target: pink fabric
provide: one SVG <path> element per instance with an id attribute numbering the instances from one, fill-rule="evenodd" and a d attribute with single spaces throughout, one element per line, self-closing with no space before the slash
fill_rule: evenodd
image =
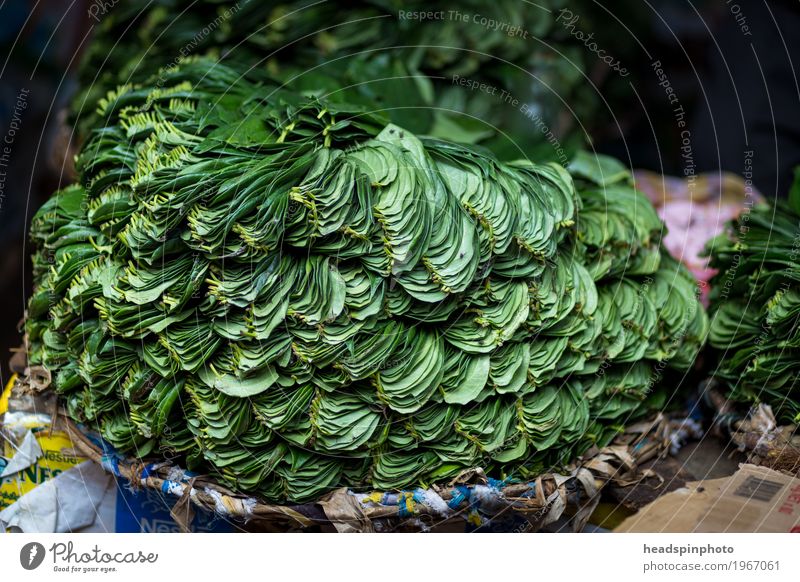
<path id="1" fill-rule="evenodd" d="M 636 188 L 645 194 L 654 204 L 668 231 L 664 239 L 664 245 L 674 257 L 684 263 L 698 280 L 701 287 L 701 298 L 707 305 L 708 282 L 715 272 L 708 264 L 708 259 L 700 256 L 707 241 L 723 231 L 727 222 L 739 215 L 745 204 L 745 182 L 741 177 L 729 174 L 699 175 L 691 182 L 681 178 L 659 175 L 648 171 L 636 170 L 634 174 Z M 756 200 L 762 200 L 760 194 L 752 192 Z"/>

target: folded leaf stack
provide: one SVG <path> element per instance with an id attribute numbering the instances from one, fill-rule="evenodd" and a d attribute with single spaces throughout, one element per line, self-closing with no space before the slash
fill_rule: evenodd
<path id="1" fill-rule="evenodd" d="M 632 188 L 628 172 L 615 160 L 583 153 L 567 169 L 555 163 L 499 162 L 487 150 L 418 136 L 360 108 L 300 96 L 216 62 L 199 59 L 162 73 L 157 82 L 120 88 L 99 104 L 106 125 L 91 132 L 78 158 L 80 183 L 57 192 L 33 218 L 35 288 L 27 319 L 31 363 L 47 367 L 71 416 L 97 429 L 114 447 L 141 457 L 158 454 L 181 455 L 191 466 L 212 472 L 233 488 L 272 500 L 308 501 L 337 486 L 403 488 L 445 479 L 478 464 L 494 475 L 521 479 L 608 441 L 630 420 L 664 404 L 670 394 L 658 382 L 665 368 L 688 369 L 705 339 L 707 324 L 692 277 L 660 248 L 663 226 L 648 201 Z"/>
<path id="2" fill-rule="evenodd" d="M 762 204 L 749 208 L 721 234 L 707 243 L 706 251 L 711 257 L 711 266 L 720 270 L 711 281 L 710 306 L 711 321 L 709 342 L 716 350 L 717 360 L 712 374 L 726 386 L 728 396 L 735 401 L 753 403 L 762 402 L 770 405 L 780 420 L 796 423 L 800 420 L 800 249 L 800 171 L 788 203 Z"/>

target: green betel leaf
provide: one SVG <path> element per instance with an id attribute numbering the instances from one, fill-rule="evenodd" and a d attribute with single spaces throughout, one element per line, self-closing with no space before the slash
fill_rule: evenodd
<path id="1" fill-rule="evenodd" d="M 619 161 L 610 157 L 592 152 L 582 151 L 577 153 L 575 157 L 571 162 L 568 170 L 575 176 L 593 183 L 599 186 L 608 186 L 623 181 L 629 181 L 631 177 L 629 170 Z"/>
<path id="2" fill-rule="evenodd" d="M 217 390 L 226 395 L 242 398 L 257 395 L 269 389 L 278 378 L 278 374 L 272 367 L 265 367 L 259 372 L 250 376 L 242 377 L 238 377 L 232 374 L 218 374 L 210 368 L 204 368 L 199 371 L 198 376 L 206 385 Z"/>

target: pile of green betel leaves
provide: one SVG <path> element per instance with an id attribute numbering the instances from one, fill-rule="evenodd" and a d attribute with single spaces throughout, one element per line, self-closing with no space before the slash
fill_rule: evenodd
<path id="1" fill-rule="evenodd" d="M 663 226 L 649 202 L 632 188 L 629 173 L 615 160 L 582 153 L 566 169 L 556 163 L 500 162 L 484 149 L 418 136 L 362 108 L 293 94 L 264 78 L 205 59 L 192 59 L 140 85 L 123 87 L 100 102 L 100 116 L 107 124 L 93 128 L 78 157 L 80 183 L 55 193 L 33 218 L 35 287 L 26 322 L 32 365 L 46 366 L 70 415 L 96 429 L 119 450 L 137 456 L 177 454 L 191 467 L 213 472 L 233 488 L 272 500 L 309 501 L 337 486 L 405 488 L 450 478 L 467 467 L 482 466 L 492 476 L 522 478 L 567 461 L 594 444 L 605 445 L 628 422 L 664 405 L 670 394 L 657 383 L 663 368 L 689 369 L 703 343 L 708 325 L 692 276 L 660 247 Z"/>
<path id="2" fill-rule="evenodd" d="M 504 158 L 550 159 L 564 163 L 593 128 L 615 124 L 608 92 L 601 96 L 596 89 L 598 70 L 607 66 L 570 33 L 566 16 L 580 12 L 579 29 L 594 30 L 602 46 L 613 53 L 623 52 L 626 41 L 636 50 L 635 40 L 599 24 L 607 19 L 607 9 L 587 0 L 538 0 L 534 3 L 517 0 L 462 0 L 458 3 L 442 0 L 351 0 L 345 5 L 334 0 L 287 0 L 263 2 L 250 0 L 119 0 L 98 16 L 80 68 L 80 92 L 72 101 L 72 113 L 82 134 L 106 122 L 94 113 L 96 103 L 110 89 L 129 83 L 164 82 L 156 78 L 161 70 L 175 67 L 182 57 L 209 55 L 226 63 L 267 71 L 293 90 L 326 95 L 327 99 L 382 108 L 393 122 L 410 131 L 461 142 L 482 143 Z M 624 6 L 629 24 L 639 8 Z M 624 80 L 614 74 L 608 81 Z"/>
<path id="3" fill-rule="evenodd" d="M 731 399 L 744 402 L 763 402 L 771 405 L 779 420 L 800 423 L 800 170 L 798 170 L 788 201 L 770 205 L 762 204 L 746 210 L 726 231 L 706 244 L 712 266 L 720 270 L 712 281 L 710 314 L 713 318 L 708 342 L 716 349 L 717 363 L 711 374 L 723 381 Z"/>

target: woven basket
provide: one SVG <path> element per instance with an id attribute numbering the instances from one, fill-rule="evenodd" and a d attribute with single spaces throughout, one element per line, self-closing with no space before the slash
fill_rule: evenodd
<path id="1" fill-rule="evenodd" d="M 575 531 L 581 531 L 599 502 L 602 488 L 609 484 L 625 487 L 656 476 L 652 471 L 641 468 L 642 464 L 668 452 L 684 421 L 660 414 L 651 420 L 632 425 L 609 446 L 601 449 L 594 448 L 557 472 L 549 472 L 524 482 L 509 482 L 492 479 L 479 467 L 464 471 L 451 481 L 408 491 L 354 491 L 344 488 L 334 490 L 315 502 L 302 504 L 274 504 L 233 491 L 208 476 L 191 474 L 170 461 L 158 458 L 135 459 L 118 454 L 95 433 L 75 423 L 57 406 L 55 395 L 47 386 L 49 381 L 30 369 L 15 382 L 14 393 L 35 395 L 52 418 L 53 428 L 69 435 L 76 453 L 94 461 L 135 489 L 154 489 L 171 499 L 172 515 L 182 530 L 188 531 L 196 509 L 213 512 L 226 519 L 247 525 L 248 529 L 284 531 L 331 528 L 341 532 L 449 529 L 495 529 L 503 531 L 536 531 L 556 522 Z"/>

